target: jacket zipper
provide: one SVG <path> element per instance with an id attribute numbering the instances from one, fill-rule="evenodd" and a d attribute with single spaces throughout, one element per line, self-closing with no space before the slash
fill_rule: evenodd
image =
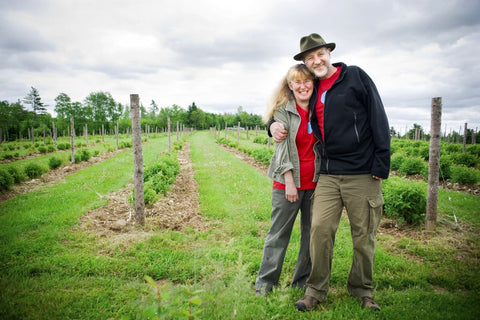
<path id="1" fill-rule="evenodd" d="M 357 143 L 360 143 L 359 132 L 358 134 L 357 123 L 357 116 L 355 111 L 354 113 L 354 128 L 357 140 Z"/>

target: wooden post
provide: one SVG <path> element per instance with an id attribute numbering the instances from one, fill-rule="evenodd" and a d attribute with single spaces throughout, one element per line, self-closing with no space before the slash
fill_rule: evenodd
<path id="1" fill-rule="evenodd" d="M 56 130 L 55 122 L 52 121 L 52 130 L 54 145 L 56 149 L 57 146 L 57 128 Z"/>
<path id="2" fill-rule="evenodd" d="M 238 122 L 237 129 L 237 141 L 239 144 L 240 130 L 240 124 L 242 123 Z"/>
<path id="3" fill-rule="evenodd" d="M 130 97 L 132 128 L 132 137 L 134 156 L 134 189 L 135 201 L 134 205 L 135 213 L 135 221 L 143 227 L 145 224 L 145 209 L 144 196 L 143 165 L 142 145 L 139 109 L 139 94 L 131 94 Z"/>
<path id="4" fill-rule="evenodd" d="M 465 153 L 466 151 L 466 146 L 468 131 L 467 127 L 467 123 L 466 122 L 464 128 L 463 143 L 463 147 L 462 152 Z"/>
<path id="5" fill-rule="evenodd" d="M 428 184 L 427 201 L 426 224 L 426 231 L 432 231 L 435 229 L 437 218 L 438 188 L 439 180 L 440 140 L 441 122 L 441 105 L 442 107 L 441 97 L 432 98 L 431 115 L 431 128 L 430 132 L 431 136 L 430 140 L 429 163 Z"/>
<path id="6" fill-rule="evenodd" d="M 102 122 L 102 142 L 104 142 L 104 136 L 105 132 L 104 125 Z"/>
<path id="7" fill-rule="evenodd" d="M 73 115 L 70 119 L 70 130 L 71 130 L 70 134 L 71 152 L 71 163 L 74 164 L 75 160 L 74 142 L 74 120 Z"/>
<path id="8" fill-rule="evenodd" d="M 115 127 L 116 143 L 116 148 L 118 151 L 119 147 L 119 126 L 118 119 Z"/>
<path id="9" fill-rule="evenodd" d="M 178 143 L 179 139 L 179 133 L 180 135 L 179 128 L 179 121 L 177 121 L 176 124 L 176 140 Z"/>
<path id="10" fill-rule="evenodd" d="M 167 122 L 168 138 L 169 152 L 171 152 L 171 132 L 170 117 L 167 118 Z"/>

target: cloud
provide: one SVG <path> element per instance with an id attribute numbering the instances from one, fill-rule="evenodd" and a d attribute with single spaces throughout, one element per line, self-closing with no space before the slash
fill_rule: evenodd
<path id="1" fill-rule="evenodd" d="M 119 102 L 128 104 L 130 93 L 139 93 L 142 104 L 147 105 L 154 99 L 161 108 L 176 104 L 186 108 L 194 101 L 204 111 L 218 113 L 235 112 L 240 105 L 247 112 L 261 114 L 273 89 L 290 66 L 296 63 L 292 57 L 299 51 L 299 38 L 313 32 L 319 33 L 329 42 L 338 43 L 331 60 L 359 66 L 373 78 L 383 99 L 391 124 L 400 128 L 418 123 L 428 128 L 431 98 L 441 95 L 444 106 L 443 121 L 453 127 L 468 122 L 475 126 L 480 125 L 479 67 L 480 23 L 477 16 L 480 11 L 480 2 L 473 0 L 448 0 L 439 5 L 433 0 L 384 1 L 380 0 L 349 1 L 341 0 L 333 2 L 306 0 L 301 2 L 270 0 L 222 1 L 218 0 L 96 1 L 52 0 L 32 1 L 0 1 L 0 99 L 12 101 L 23 98 L 32 86 L 39 89 L 41 97 L 53 109 L 55 96 L 64 91 L 75 101 L 81 101 L 92 92 L 107 91 Z"/>

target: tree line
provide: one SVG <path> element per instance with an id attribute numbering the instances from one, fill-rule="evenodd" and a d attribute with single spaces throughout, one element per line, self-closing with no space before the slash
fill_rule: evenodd
<path id="1" fill-rule="evenodd" d="M 82 102 L 74 101 L 65 93 L 60 93 L 55 99 L 54 109 L 56 117 L 51 115 L 42 101 L 39 92 L 36 88 L 32 87 L 30 91 L 23 99 L 13 103 L 6 101 L 0 101 L 0 141 L 8 141 L 25 138 L 32 134 L 36 136 L 42 135 L 44 131 L 51 136 L 54 122 L 58 136 L 67 136 L 71 117 L 74 118 L 75 132 L 82 134 L 85 127 L 91 133 L 99 133 L 102 128 L 108 133 L 113 133 L 117 124 L 119 132 L 127 132 L 131 131 L 130 107 L 115 101 L 109 92 L 100 91 L 91 93 Z M 235 114 L 228 113 L 220 114 L 209 113 L 204 111 L 193 102 L 185 109 L 175 104 L 169 107 L 159 107 L 153 99 L 148 106 L 140 105 L 141 128 L 149 127 L 152 131 L 167 129 L 169 117 L 173 127 L 178 122 L 187 127 L 201 130 L 213 127 L 222 128 L 235 126 L 240 122 L 243 127 L 263 126 L 261 116 L 248 113 L 240 105 Z M 480 142 L 480 132 L 469 128 L 463 133 L 461 127 L 458 132 L 454 130 L 442 134 L 442 141 L 461 143 L 465 135 L 467 144 Z M 429 136 L 420 125 L 414 124 L 412 129 L 401 135 L 392 127 L 391 132 L 392 137 L 404 138 L 415 140 L 430 140 Z"/>
<path id="2" fill-rule="evenodd" d="M 65 93 L 60 93 L 55 99 L 54 109 L 56 116 L 51 115 L 42 101 L 39 91 L 32 86 L 30 91 L 23 100 L 11 103 L 5 100 L 0 102 L 0 129 L 3 140 L 9 141 L 28 137 L 32 132 L 35 136 L 42 135 L 44 130 L 51 135 L 54 122 L 58 135 L 67 135 L 71 116 L 75 119 L 75 132 L 82 133 L 86 126 L 89 133 L 99 133 L 102 128 L 107 132 L 113 132 L 117 123 L 119 132 L 131 131 L 130 107 L 116 101 L 109 92 L 100 91 L 90 93 L 82 102 L 74 101 Z M 185 109 L 175 104 L 168 107 L 159 107 L 153 99 L 148 106 L 140 105 L 141 128 L 148 126 L 151 130 L 161 130 L 167 127 L 169 117 L 172 124 L 181 123 L 186 127 L 202 130 L 215 126 L 219 128 L 235 126 L 239 122 L 244 126 L 253 127 L 263 125 L 260 115 L 255 115 L 244 111 L 242 106 L 238 106 L 236 114 L 227 113 L 221 114 L 208 113 L 204 111 L 193 102 Z"/>

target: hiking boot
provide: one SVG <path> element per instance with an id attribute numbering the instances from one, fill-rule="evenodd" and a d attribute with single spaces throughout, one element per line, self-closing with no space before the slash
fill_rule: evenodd
<path id="1" fill-rule="evenodd" d="M 374 301 L 373 297 L 370 297 L 366 296 L 361 298 L 362 302 L 362 308 L 369 308 L 372 310 L 376 311 L 380 311 L 381 309 L 379 305 Z"/>
<path id="2" fill-rule="evenodd" d="M 300 311 L 310 311 L 314 309 L 319 303 L 319 300 L 311 296 L 307 295 L 305 295 L 302 299 L 298 300 L 295 304 L 295 307 Z"/>

